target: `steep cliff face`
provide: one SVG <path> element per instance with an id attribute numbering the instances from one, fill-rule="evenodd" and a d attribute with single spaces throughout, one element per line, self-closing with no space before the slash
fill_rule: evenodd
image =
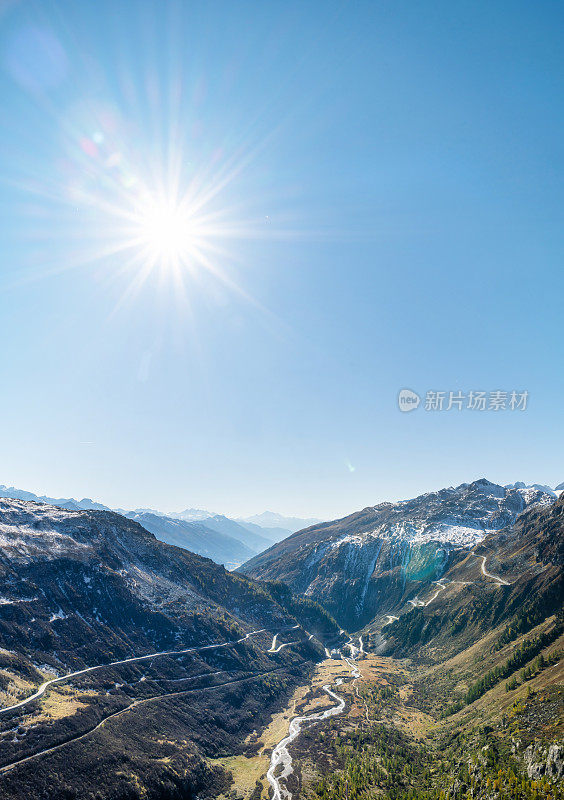
<path id="1" fill-rule="evenodd" d="M 410 600 L 416 606 L 420 591 L 441 577 L 447 568 L 460 559 L 463 553 L 476 546 L 490 533 L 508 527 L 525 509 L 535 505 L 547 506 L 555 502 L 554 494 L 538 487 L 526 487 L 522 484 L 504 487 L 482 480 L 428 494 L 406 501 L 380 504 L 339 520 L 311 527 L 297 533 L 246 563 L 239 570 L 244 574 L 263 579 L 277 579 L 285 582 L 295 591 L 320 601 L 343 626 L 350 630 L 358 629 L 383 612 L 394 614 Z"/>

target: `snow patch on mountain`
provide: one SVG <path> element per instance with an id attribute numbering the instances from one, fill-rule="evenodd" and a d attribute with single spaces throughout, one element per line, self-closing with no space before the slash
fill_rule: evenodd
<path id="1" fill-rule="evenodd" d="M 344 545 L 351 545 L 357 547 L 362 547 L 371 539 L 377 539 L 382 538 L 382 532 L 378 530 L 356 533 L 352 534 L 348 534 L 329 544 L 331 549 L 337 549 Z"/>
<path id="2" fill-rule="evenodd" d="M 54 559 L 66 552 L 83 552 L 92 548 L 88 543 L 78 541 L 69 533 L 63 533 L 54 529 L 52 525 L 65 521 L 75 513 L 44 504 L 31 504 L 26 501 L 0 499 L 0 547 L 16 560 L 29 561 L 39 556 L 49 559 Z"/>
<path id="3" fill-rule="evenodd" d="M 514 489 L 520 493 L 526 503 L 534 502 L 536 495 L 540 492 L 545 495 L 547 495 L 547 499 L 542 499 L 538 502 L 543 503 L 549 502 L 549 498 L 555 499 L 557 495 L 549 486 L 540 484 L 531 484 L 527 485 L 522 482 L 517 482 L 515 483 L 506 485 L 504 488 L 511 490 Z"/>
<path id="4" fill-rule="evenodd" d="M 420 544 L 435 542 L 449 544 L 455 547 L 470 548 L 482 541 L 485 536 L 513 523 L 518 514 L 531 505 L 550 505 L 556 498 L 556 493 L 549 487 L 538 484 L 529 485 L 519 482 L 503 487 L 484 480 L 473 485 L 467 484 L 443 490 L 439 493 L 429 493 L 412 500 L 401 501 L 390 507 L 391 512 L 402 515 L 401 523 L 388 522 L 370 531 L 356 531 L 342 536 L 328 544 L 330 551 L 345 547 L 362 548 L 375 539 L 386 541 L 402 540 L 409 543 Z M 460 507 L 449 512 L 441 511 L 445 499 L 456 499 L 465 489 L 480 489 L 477 502 L 464 509 Z M 426 519 L 416 519 L 421 507 L 437 504 L 437 514 L 430 513 Z M 321 558 L 322 554 L 318 548 L 305 565 L 310 566 Z M 413 508 L 413 519 L 409 517 Z"/>

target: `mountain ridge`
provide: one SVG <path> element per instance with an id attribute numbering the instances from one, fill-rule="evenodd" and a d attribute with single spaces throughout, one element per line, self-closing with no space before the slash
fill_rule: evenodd
<path id="1" fill-rule="evenodd" d="M 88 510 L 113 511 L 129 518 L 138 520 L 162 541 L 180 546 L 195 553 L 211 558 L 215 561 L 232 569 L 268 547 L 274 542 L 284 538 L 292 532 L 282 528 L 265 528 L 253 523 L 235 520 L 228 517 L 201 509 L 187 509 L 181 512 L 166 513 L 154 509 L 140 508 L 134 510 L 112 509 L 89 498 L 78 500 L 71 498 L 54 498 L 0 484 L 0 497 L 44 503 L 73 511 Z"/>
<path id="2" fill-rule="evenodd" d="M 551 504 L 557 496 L 542 489 L 519 484 L 503 487 L 484 478 L 395 503 L 386 502 L 367 507 L 346 517 L 307 528 L 276 544 L 237 569 L 240 573 L 266 580 L 283 580 L 294 591 L 318 599 L 345 628 L 353 630 L 363 627 L 378 611 L 390 594 L 395 603 L 407 598 L 421 582 L 440 578 L 453 554 L 460 549 L 468 549 L 477 544 L 490 532 L 506 527 L 527 507 L 536 503 Z"/>

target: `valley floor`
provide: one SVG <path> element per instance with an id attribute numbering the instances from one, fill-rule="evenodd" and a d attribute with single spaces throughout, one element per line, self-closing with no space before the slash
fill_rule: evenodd
<path id="1" fill-rule="evenodd" d="M 516 670 L 515 680 L 500 679 L 477 699 L 454 713 L 447 711 L 450 703 L 496 664 L 502 664 L 528 637 L 541 635 L 554 622 L 553 618 L 505 647 L 496 650 L 493 646 L 500 631 L 495 631 L 445 663 L 431 666 L 364 653 L 355 663 L 361 676 L 352 681 L 349 661 L 329 658 L 317 666 L 310 684 L 296 688 L 287 705 L 260 734 L 256 732 L 247 739 L 245 754 L 217 759 L 214 763 L 230 771 L 234 782 L 221 797 L 266 800 L 273 795 L 267 777 L 272 750 L 287 734 L 291 718 L 335 705 L 321 687 L 343 679 L 337 690 L 347 703 L 343 715 L 305 727 L 290 747 L 293 772 L 281 785 L 285 800 L 334 800 L 346 797 L 350 800 L 380 796 L 396 799 L 455 800 L 471 798 L 563 799 L 564 746 L 557 744 L 564 739 L 564 667 L 561 657 L 564 646 L 564 635 L 560 635 L 542 650 L 542 667 Z M 551 742 L 553 762 L 546 767 Z"/>
<path id="2" fill-rule="evenodd" d="M 157 770 L 202 774 L 196 794 L 226 800 L 272 800 L 283 800 L 362 800 L 375 797 L 392 800 L 563 800 L 564 752 L 564 635 L 561 620 L 553 615 L 525 633 L 506 642 L 499 626 L 451 658 L 416 660 L 384 657 L 346 645 L 318 664 L 307 667 L 291 647 L 298 633 L 293 629 L 274 635 L 261 630 L 234 643 L 251 659 L 245 672 L 239 662 L 212 667 L 213 658 L 235 659 L 238 651 L 219 645 L 176 653 L 175 659 L 141 657 L 94 672 L 78 672 L 72 682 L 52 684 L 38 702 L 21 705 L 34 686 L 22 679 L 6 685 L 3 703 L 19 705 L 17 718 L 4 714 L 0 742 L 6 752 L 4 765 L 0 764 L 1 796 L 20 798 L 22 776 L 29 782 L 29 796 L 44 796 L 36 792 L 37 774 L 57 775 L 71 753 L 84 759 L 85 771 L 98 762 L 101 743 L 114 760 L 99 777 L 104 781 L 110 773 L 123 776 L 123 788 L 141 791 Z M 332 708 L 335 716 L 303 722 L 300 734 L 287 747 L 285 777 L 271 759 L 296 717 L 318 716 Z M 143 762 L 133 761 L 128 749 L 141 733 L 146 751 Z M 205 756 L 202 761 L 193 746 L 199 735 Z M 288 699 L 283 709 L 269 717 L 268 708 L 278 708 L 285 695 Z M 210 665 L 196 660 L 199 649 L 206 652 Z M 192 788 L 179 785 L 178 797 L 189 796 Z M 253 640 L 261 641 L 259 650 L 248 649 Z M 44 681 L 53 680 L 53 674 L 42 671 Z M 269 663 L 272 657 L 285 661 L 283 665 Z M 520 662 L 507 669 L 517 653 Z M 189 673 L 173 678 L 181 667 Z"/>

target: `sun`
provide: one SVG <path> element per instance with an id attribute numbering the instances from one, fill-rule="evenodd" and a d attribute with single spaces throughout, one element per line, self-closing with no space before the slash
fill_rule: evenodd
<path id="1" fill-rule="evenodd" d="M 174 199 L 163 197 L 147 197 L 139 206 L 135 215 L 135 226 L 137 230 L 137 242 L 147 258 L 154 264 L 158 263 L 164 266 L 179 265 L 186 264 L 194 254 L 194 249 L 197 237 L 194 220 L 185 204 Z"/>

